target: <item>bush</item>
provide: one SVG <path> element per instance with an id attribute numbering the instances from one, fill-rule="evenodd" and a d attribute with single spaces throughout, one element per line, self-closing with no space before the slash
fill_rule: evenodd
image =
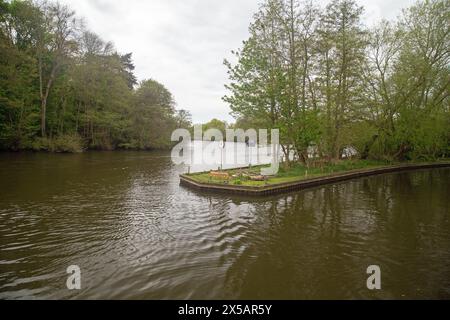
<path id="1" fill-rule="evenodd" d="M 77 135 L 64 135 L 53 139 L 43 138 L 35 138 L 35 140 L 29 144 L 23 145 L 21 149 L 30 149 L 37 152 L 42 151 L 61 153 L 78 153 L 83 152 L 83 142 L 81 138 Z"/>
<path id="2" fill-rule="evenodd" d="M 77 135 L 64 135 L 58 137 L 51 142 L 49 151 L 55 152 L 66 153 L 79 153 L 83 152 L 83 142 L 81 138 Z"/>
<path id="3" fill-rule="evenodd" d="M 36 138 L 30 143 L 24 143 L 22 147 L 22 149 L 30 149 L 37 152 L 42 151 L 51 151 L 51 141 L 47 138 L 42 138 L 38 137 L 40 138 Z"/>

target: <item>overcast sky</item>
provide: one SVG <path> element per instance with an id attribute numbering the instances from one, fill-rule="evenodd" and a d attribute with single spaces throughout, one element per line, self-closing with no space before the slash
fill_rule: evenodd
<path id="1" fill-rule="evenodd" d="M 191 112 L 195 123 L 206 122 L 213 118 L 218 118 L 232 123 L 233 119 L 229 114 L 229 107 L 220 99 L 226 92 L 224 85 L 227 81 L 226 69 L 223 65 L 223 59 L 231 57 L 230 51 L 239 48 L 248 35 L 248 26 L 259 6 L 260 0 L 59 0 L 68 5 L 77 12 L 78 16 L 83 17 L 88 28 L 101 36 L 104 40 L 113 42 L 120 53 L 132 52 L 136 68 L 135 73 L 139 80 L 152 78 L 164 84 L 174 95 L 178 109 L 186 109 Z M 357 2 L 365 7 L 365 21 L 370 25 L 383 18 L 392 19 L 398 16 L 402 9 L 413 4 L 415 0 L 358 0 Z M 318 3 L 327 4 L 327 0 L 319 0 Z"/>

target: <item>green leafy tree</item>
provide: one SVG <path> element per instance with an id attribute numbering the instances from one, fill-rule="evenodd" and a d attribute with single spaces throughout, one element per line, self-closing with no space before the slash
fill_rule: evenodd
<path id="1" fill-rule="evenodd" d="M 319 30 L 320 39 L 318 45 L 318 50 L 320 54 L 318 67 L 320 88 L 322 100 L 321 110 L 324 132 L 323 151 L 333 159 L 341 158 L 343 148 L 346 147 L 346 142 L 342 134 L 359 116 L 359 112 L 362 107 L 361 102 L 361 96 L 364 89 L 363 74 L 363 68 L 366 57 L 365 53 L 367 44 L 366 32 L 361 21 L 363 9 L 352 0 L 334 0 L 327 7 L 321 18 Z"/>
<path id="2" fill-rule="evenodd" d="M 176 112 L 174 100 L 170 92 L 161 84 L 153 80 L 142 82 L 138 88 L 131 53 L 119 54 L 110 42 L 106 42 L 93 32 L 83 28 L 75 14 L 70 8 L 55 2 L 36 2 L 15 0 L 8 2 L 0 0 L 0 125 L 0 147 L 6 149 L 27 149 L 68 152 L 79 151 L 84 148 L 101 149 L 129 148 L 142 149 L 170 147 L 170 132 L 178 125 L 190 127 L 190 115 L 185 111 Z"/>
<path id="3" fill-rule="evenodd" d="M 175 104 L 173 96 L 165 86 L 154 80 L 147 80 L 141 82 L 134 95 L 134 100 L 131 119 L 132 123 L 130 134 L 133 140 L 131 147 L 140 149 L 163 148 L 167 147 L 171 145 L 170 138 L 172 131 L 176 128 L 177 124 L 175 116 Z"/>

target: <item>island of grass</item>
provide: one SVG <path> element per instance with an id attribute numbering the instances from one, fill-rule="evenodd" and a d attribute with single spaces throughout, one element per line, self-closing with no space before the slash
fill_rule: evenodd
<path id="1" fill-rule="evenodd" d="M 377 174 L 407 170 L 431 168 L 444 167 L 450 167 L 450 159 L 430 162 L 399 162 L 372 160 L 344 160 L 331 163 L 326 163 L 320 162 L 308 167 L 300 164 L 292 164 L 289 166 L 281 163 L 279 171 L 275 176 L 260 177 L 260 169 L 268 166 L 258 166 L 225 170 L 194 173 L 181 175 L 181 183 L 201 190 L 220 191 L 231 193 L 239 193 L 255 195 L 259 195 L 275 193 L 315 186 L 361 177 Z"/>

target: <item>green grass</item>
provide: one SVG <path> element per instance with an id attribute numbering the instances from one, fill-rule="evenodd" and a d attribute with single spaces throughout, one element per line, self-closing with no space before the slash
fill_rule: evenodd
<path id="1" fill-rule="evenodd" d="M 321 169 L 320 167 L 310 168 L 309 169 L 302 165 L 296 164 L 286 169 L 281 163 L 280 169 L 277 175 L 269 178 L 265 181 L 253 181 L 243 177 L 237 178 L 230 178 L 229 182 L 222 179 L 212 178 L 209 176 L 209 172 L 197 173 L 188 175 L 189 177 L 198 182 L 203 183 L 210 183 L 227 185 L 259 187 L 297 181 L 314 178 L 328 176 L 334 173 L 340 173 L 354 170 L 369 169 L 391 165 L 399 163 L 394 163 L 385 161 L 365 160 L 347 160 L 332 164 L 324 165 Z M 246 173 L 259 174 L 261 166 L 256 166 L 249 169 L 238 169 L 224 170 L 230 174 L 230 176 L 245 171 Z"/>

